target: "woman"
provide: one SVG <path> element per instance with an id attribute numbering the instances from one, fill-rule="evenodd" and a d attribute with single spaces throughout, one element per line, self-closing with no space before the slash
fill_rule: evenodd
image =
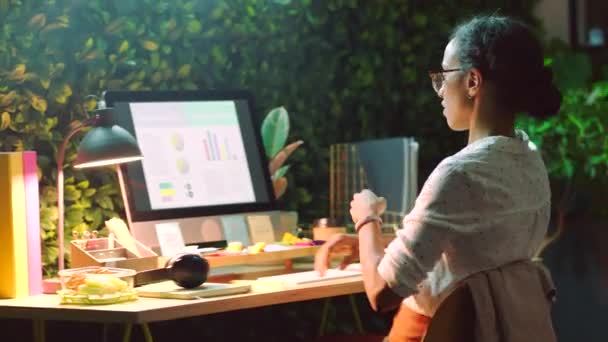
<path id="1" fill-rule="evenodd" d="M 326 270 L 331 254 L 349 247 L 353 252 L 348 261 L 358 253 L 361 264 L 366 293 L 373 309 L 381 312 L 399 307 L 401 338 L 408 341 L 419 341 L 442 300 L 464 279 L 476 273 L 497 268 L 521 260 L 530 260 L 545 236 L 550 214 L 550 193 L 547 172 L 540 155 L 525 133 L 514 128 L 515 113 L 524 113 L 541 119 L 557 114 L 562 97 L 552 82 L 552 72 L 544 65 L 541 44 L 527 26 L 510 18 L 495 16 L 476 17 L 456 28 L 444 52 L 441 70 L 430 73 L 433 87 L 441 99 L 443 114 L 449 127 L 456 131 L 468 130 L 468 145 L 457 153 L 443 160 L 427 179 L 412 210 L 403 220 L 403 226 L 385 250 L 381 240 L 378 198 L 368 190 L 354 195 L 350 211 L 358 236 L 336 235 L 322 247 L 316 256 L 315 268 L 322 273 Z"/>

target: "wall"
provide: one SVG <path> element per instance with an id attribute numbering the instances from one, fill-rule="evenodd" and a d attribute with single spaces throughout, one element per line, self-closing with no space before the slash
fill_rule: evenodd
<path id="1" fill-rule="evenodd" d="M 554 38 L 559 39 L 565 42 L 570 42 L 569 15 L 568 0 L 540 0 L 534 10 L 535 15 L 542 21 L 542 25 L 546 33 L 548 38 Z"/>

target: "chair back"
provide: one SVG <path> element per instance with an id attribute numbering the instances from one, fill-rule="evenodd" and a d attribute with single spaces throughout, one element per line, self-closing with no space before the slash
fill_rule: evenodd
<path id="1" fill-rule="evenodd" d="M 462 285 L 453 290 L 440 305 L 430 322 L 426 334 L 421 342 L 475 342 L 475 324 L 476 318 L 474 305 L 470 289 L 467 285 Z"/>

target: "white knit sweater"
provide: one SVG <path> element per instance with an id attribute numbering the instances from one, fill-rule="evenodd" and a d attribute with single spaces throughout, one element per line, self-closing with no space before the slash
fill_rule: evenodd
<path id="1" fill-rule="evenodd" d="M 397 232 L 397 236 L 385 250 L 385 255 L 377 270 L 394 292 L 404 297 L 404 303 L 414 311 L 431 317 L 454 283 L 474 273 L 494 268 L 516 260 L 530 259 L 538 247 L 546 232 L 550 214 L 550 190 L 546 168 L 535 146 L 523 131 L 517 131 L 515 138 L 492 136 L 477 140 L 452 156 L 443 160 L 432 173 L 424 185 L 413 209 L 403 220 L 403 227 Z"/>

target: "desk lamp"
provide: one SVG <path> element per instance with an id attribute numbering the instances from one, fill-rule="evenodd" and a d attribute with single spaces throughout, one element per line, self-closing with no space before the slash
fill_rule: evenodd
<path id="1" fill-rule="evenodd" d="M 84 128 L 93 127 L 85 136 L 80 144 L 74 166 L 76 168 L 86 168 L 113 165 L 139 160 L 143 157 L 135 139 L 128 131 L 117 125 L 113 124 L 112 108 L 100 108 L 95 111 L 93 117 L 85 121 L 74 129 L 68 134 L 59 148 L 57 160 L 57 183 L 58 205 L 58 222 L 57 231 L 59 251 L 58 270 L 64 270 L 64 186 L 63 167 L 65 152 L 69 139 Z"/>

